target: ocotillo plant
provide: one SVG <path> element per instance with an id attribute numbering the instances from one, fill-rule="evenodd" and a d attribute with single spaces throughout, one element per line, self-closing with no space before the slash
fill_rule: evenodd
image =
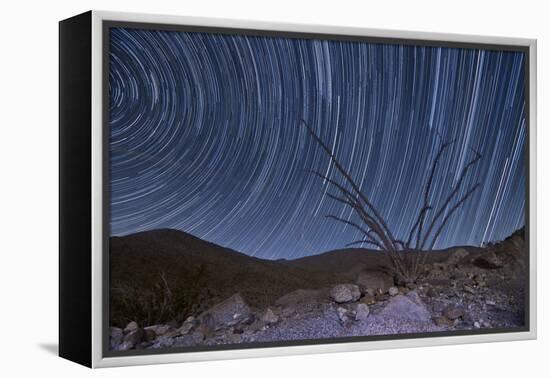
<path id="1" fill-rule="evenodd" d="M 332 162 L 334 166 L 343 179 L 343 184 L 318 171 L 310 171 L 315 175 L 324 180 L 336 190 L 336 194 L 330 193 L 325 194 L 330 198 L 350 207 L 357 216 L 358 221 L 347 220 L 332 214 L 325 215 L 326 217 L 348 225 L 360 231 L 362 235 L 362 239 L 350 242 L 345 246 L 360 245 L 371 245 L 384 252 L 390 260 L 390 266 L 397 279 L 404 283 L 413 283 L 418 277 L 420 267 L 424 265 L 428 251 L 433 249 L 437 241 L 452 215 L 456 212 L 480 186 L 479 182 L 468 188 L 463 196 L 459 196 L 461 187 L 468 172 L 482 157 L 480 153 L 472 149 L 474 156 L 463 168 L 456 182 L 441 205 L 437 208 L 429 203 L 430 193 L 432 189 L 436 169 L 446 149 L 456 141 L 442 142 L 432 162 L 423 193 L 422 206 L 405 240 L 396 238 L 385 219 L 333 152 L 303 119 L 302 123 L 315 141 Z"/>

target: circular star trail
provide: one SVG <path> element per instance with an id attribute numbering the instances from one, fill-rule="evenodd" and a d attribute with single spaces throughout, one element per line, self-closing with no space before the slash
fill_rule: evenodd
<path id="1" fill-rule="evenodd" d="M 430 203 L 442 204 L 475 148 L 484 158 L 467 174 L 461 195 L 478 180 L 482 185 L 453 216 L 435 246 L 474 245 L 503 238 L 524 224 L 526 167 L 525 162 L 526 124 L 524 54 L 519 52 L 396 45 L 355 42 L 113 28 L 110 33 L 110 122 L 110 199 L 112 236 L 160 228 L 174 228 L 253 256 L 272 259 L 300 257 L 339 248 L 359 238 L 358 230 L 324 217 L 330 213 L 349 220 L 355 217 L 350 209 L 326 196 L 331 190 L 328 183 L 308 172 L 314 169 L 344 183 L 327 157 L 299 122 L 305 120 L 344 164 L 398 237 L 405 239 L 422 205 L 422 196 L 429 169 L 442 140 L 457 140 L 445 153 L 435 174 Z"/>

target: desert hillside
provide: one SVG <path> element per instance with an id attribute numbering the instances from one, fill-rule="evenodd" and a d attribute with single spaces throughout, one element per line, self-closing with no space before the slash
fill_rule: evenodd
<path id="1" fill-rule="evenodd" d="M 111 238 L 111 264 L 110 268 L 111 290 L 111 325 L 122 327 L 132 320 L 144 325 L 182 321 L 189 316 L 198 314 L 238 292 L 251 307 L 261 310 L 273 305 L 283 295 L 299 290 L 323 289 L 341 283 L 356 283 L 362 272 L 371 271 L 383 273 L 389 271 L 386 257 L 379 252 L 359 248 L 338 250 L 293 260 L 267 260 L 255 258 L 208 242 L 181 231 L 164 229 Z M 430 252 L 426 261 L 427 273 L 424 279 L 433 281 L 456 278 L 449 270 L 439 270 L 456 250 L 466 251 L 470 265 L 476 264 L 485 269 L 491 267 L 486 256 L 498 255 L 503 265 L 498 271 L 511 270 L 516 271 L 524 266 L 523 241 L 523 231 L 518 231 L 503 242 L 483 248 L 463 247 Z M 393 280 L 384 274 L 390 287 Z"/>
<path id="2" fill-rule="evenodd" d="M 255 258 L 202 240 L 184 232 L 169 229 L 149 231 L 122 237 L 111 237 L 111 263 L 110 268 L 113 324 L 118 325 L 126 324 L 129 320 L 139 320 L 143 323 L 156 323 L 175 319 L 179 320 L 204 309 L 211 305 L 239 291 L 247 302 L 256 307 L 265 307 L 284 294 L 297 289 L 317 288 L 331 283 L 337 279 L 312 270 L 290 264 Z M 174 309 L 169 303 L 163 304 L 165 300 L 169 302 L 177 302 Z"/>

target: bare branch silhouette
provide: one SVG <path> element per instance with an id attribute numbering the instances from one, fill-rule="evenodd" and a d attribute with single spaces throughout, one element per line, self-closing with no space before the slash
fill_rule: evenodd
<path id="1" fill-rule="evenodd" d="M 341 185 L 334 180 L 317 171 L 310 171 L 314 174 L 330 183 L 340 190 L 347 199 L 347 200 L 332 195 L 328 195 L 329 197 L 346 204 L 353 208 L 367 225 L 376 232 L 382 243 L 386 245 L 386 247 L 392 249 L 394 248 L 392 240 L 388 238 L 381 225 L 366 211 L 359 201 L 359 199 Z"/>
<path id="2" fill-rule="evenodd" d="M 472 167 L 481 159 L 482 155 L 476 151 L 474 151 L 476 155 L 463 169 L 460 175 L 458 180 L 453 189 L 435 215 L 431 222 L 429 227 L 424 236 L 421 245 L 416 249 L 422 249 L 427 241 L 437 221 L 443 214 L 445 210 L 454 197 L 457 195 L 463 181 L 469 169 Z"/>
<path id="3" fill-rule="evenodd" d="M 327 215 L 326 218 L 334 219 L 335 220 L 351 226 L 357 229 L 361 232 L 362 232 L 365 237 L 372 242 L 376 242 L 375 241 L 370 234 L 374 232 L 373 230 L 367 230 L 362 227 L 356 223 L 352 221 L 346 220 L 336 216 L 332 215 Z"/>
<path id="4" fill-rule="evenodd" d="M 419 213 L 417 222 L 418 226 L 417 236 L 415 249 L 419 248 L 422 232 L 423 224 L 427 211 L 432 208 L 428 204 L 430 191 L 433 181 L 437 166 L 442 156 L 445 149 L 455 142 L 453 139 L 452 141 L 442 144 L 436 155 L 431 167 L 430 173 L 425 187 L 424 196 L 424 202 L 423 207 Z M 442 138 L 440 134 L 440 138 Z"/>
<path id="5" fill-rule="evenodd" d="M 368 244 L 379 248 L 390 260 L 392 270 L 399 280 L 405 282 L 414 282 L 418 275 L 418 266 L 424 264 L 426 253 L 422 250 L 441 217 L 443 218 L 431 240 L 428 250 L 432 249 L 454 212 L 464 204 L 480 185 L 476 184 L 472 187 L 447 211 L 449 204 L 457 197 L 468 171 L 481 159 L 482 155 L 470 148 L 476 155 L 463 168 L 456 183 L 443 203 L 431 218 L 428 228 L 424 231 L 424 224 L 428 218 L 428 211 L 435 209 L 429 202 L 430 194 L 433 187 L 436 170 L 445 150 L 456 141 L 443 142 L 442 136 L 438 133 L 437 135 L 442 141 L 440 146 L 431 165 L 423 193 L 423 205 L 405 241 L 395 238 L 386 221 L 367 196 L 360 190 L 359 186 L 330 149 L 303 119 L 302 123 L 318 145 L 322 148 L 343 178 L 344 185 L 327 175 L 317 171 L 309 171 L 338 190 L 338 194 L 326 193 L 326 196 L 351 208 L 354 213 L 359 217 L 360 222 L 341 218 L 330 213 L 325 217 L 350 226 L 357 230 L 363 235 L 362 239 L 345 244 L 348 246 Z M 415 248 L 411 250 L 411 244 L 416 234 Z M 413 259 L 409 261 L 409 252 L 414 252 Z"/>
<path id="6" fill-rule="evenodd" d="M 479 187 L 480 183 L 478 182 L 471 188 L 468 191 L 450 210 L 445 217 L 442 222 L 434 236 L 430 245 L 429 250 L 433 249 L 434 246 L 444 227 L 451 216 Z"/>
<path id="7" fill-rule="evenodd" d="M 387 235 L 390 240 L 394 239 L 392 234 L 384 219 L 378 212 L 367 197 L 364 195 L 349 173 L 343 167 L 329 147 L 317 136 L 312 128 L 302 119 L 302 123 L 306 128 L 310 134 L 318 144 L 322 147 L 325 152 L 330 158 L 339 172 L 343 175 L 346 180 L 352 187 L 355 192 L 365 203 L 369 209 L 373 214 L 375 219 L 381 224 L 383 230 Z"/>

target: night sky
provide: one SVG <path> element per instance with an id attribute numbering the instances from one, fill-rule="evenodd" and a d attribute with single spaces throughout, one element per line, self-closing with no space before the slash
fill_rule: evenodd
<path id="1" fill-rule="evenodd" d="M 333 164 L 300 123 L 303 118 L 346 166 L 398 237 L 405 240 L 422 204 L 422 195 L 432 161 L 442 141 L 457 140 L 443 156 L 435 175 L 430 202 L 441 205 L 473 154 L 469 146 L 483 154 L 482 160 L 466 175 L 460 195 L 478 180 L 482 185 L 452 217 L 435 248 L 500 240 L 524 224 L 526 170 L 525 166 L 526 120 L 523 53 L 349 42 L 123 29 L 111 29 L 110 50 L 110 191 L 112 236 L 160 228 L 174 228 L 253 256 L 272 259 L 301 257 L 340 248 L 362 237 L 356 229 L 326 218 L 327 213 L 356 221 L 352 210 L 324 195 L 333 192 L 330 185 L 307 171 L 317 170 L 344 184 Z"/>

